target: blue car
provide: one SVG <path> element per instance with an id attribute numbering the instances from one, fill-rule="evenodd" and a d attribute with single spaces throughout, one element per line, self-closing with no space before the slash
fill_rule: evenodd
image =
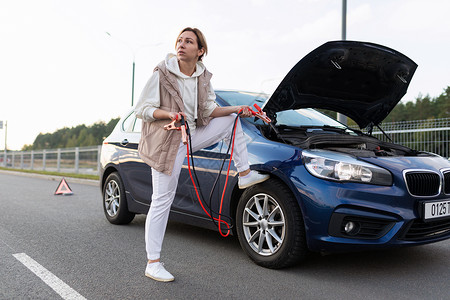
<path id="1" fill-rule="evenodd" d="M 372 131 L 386 117 L 405 94 L 417 66 L 411 59 L 392 49 L 371 43 L 346 41 L 327 42 L 311 52 L 296 64 L 271 96 L 256 93 L 237 91 L 216 91 L 218 106 L 258 104 L 272 121 L 269 125 L 258 118 L 240 119 L 246 137 L 251 168 L 270 175 L 269 180 L 242 190 L 238 188 L 237 172 L 232 162 L 220 218 L 230 225 L 232 234 L 237 235 L 243 250 L 256 263 L 267 268 L 281 268 L 298 263 L 310 252 L 335 252 L 368 250 L 417 245 L 441 241 L 450 237 L 450 161 L 437 155 L 418 151 L 390 142 L 384 142 L 370 135 Z M 147 214 L 152 195 L 151 170 L 140 158 L 137 151 L 142 121 L 130 112 L 121 119 L 112 133 L 104 142 L 101 153 L 101 185 L 105 215 L 112 224 L 128 224 L 136 214 Z M 222 162 L 229 158 L 228 141 L 223 141 L 194 153 L 195 170 L 208 214 L 201 207 L 191 181 L 186 158 L 181 174 L 170 218 L 179 222 L 225 232 L 227 227 L 212 218 L 219 218 L 220 203 L 226 175 Z M 314 109 L 332 110 L 346 115 L 367 130 L 368 134 L 350 128 Z"/>

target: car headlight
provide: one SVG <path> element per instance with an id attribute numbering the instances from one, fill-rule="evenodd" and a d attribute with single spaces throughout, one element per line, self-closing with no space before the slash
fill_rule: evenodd
<path id="1" fill-rule="evenodd" d="M 360 161 L 351 156 L 335 152 L 323 150 L 304 150 L 302 153 L 304 164 L 308 171 L 313 175 L 317 177 L 337 181 L 354 182 L 381 185 L 392 185 L 392 174 L 387 170 L 365 162 Z"/>

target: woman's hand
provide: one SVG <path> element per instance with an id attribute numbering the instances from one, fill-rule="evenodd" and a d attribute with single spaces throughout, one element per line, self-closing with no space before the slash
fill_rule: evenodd
<path id="1" fill-rule="evenodd" d="M 238 113 L 241 109 L 242 111 L 241 117 L 251 117 L 253 116 L 251 107 L 247 105 L 243 105 L 241 106 L 237 106 L 237 111 Z"/>
<path id="2" fill-rule="evenodd" d="M 153 114 L 153 117 L 156 119 L 160 120 L 167 119 L 179 121 L 181 120 L 181 115 L 185 116 L 186 115 L 182 112 L 171 112 L 164 110 L 160 109 L 156 109 Z"/>
<path id="3" fill-rule="evenodd" d="M 181 115 L 184 113 L 169 112 L 169 117 L 171 120 L 175 120 L 176 121 L 181 120 Z"/>
<path id="4" fill-rule="evenodd" d="M 242 112 L 241 117 L 250 117 L 253 115 L 251 111 L 251 107 L 247 105 L 242 105 L 240 106 L 232 106 L 216 107 L 214 111 L 211 113 L 210 117 L 214 117 L 212 118 L 226 116 L 235 113 L 237 114 L 242 108 Z"/>

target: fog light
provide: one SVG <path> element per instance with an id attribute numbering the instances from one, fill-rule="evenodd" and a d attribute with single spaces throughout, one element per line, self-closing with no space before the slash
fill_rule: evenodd
<path id="1" fill-rule="evenodd" d="M 357 223 L 352 221 L 347 221 L 349 222 L 345 223 L 344 230 L 346 234 L 350 235 L 354 235 L 358 233 L 359 231 L 359 227 Z"/>

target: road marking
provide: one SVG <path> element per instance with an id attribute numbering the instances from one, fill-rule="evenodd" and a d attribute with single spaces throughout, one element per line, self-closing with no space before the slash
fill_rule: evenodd
<path id="1" fill-rule="evenodd" d="M 30 257 L 24 253 L 18 253 L 12 255 L 18 260 L 49 286 L 64 299 L 77 300 L 87 299 L 81 295 L 49 271 Z"/>

